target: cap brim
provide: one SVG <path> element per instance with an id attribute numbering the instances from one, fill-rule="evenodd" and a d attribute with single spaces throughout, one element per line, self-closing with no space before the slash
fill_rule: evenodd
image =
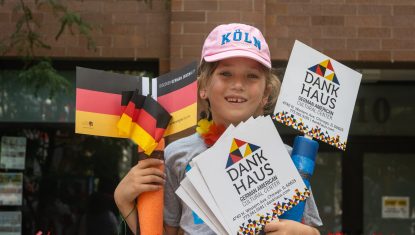
<path id="1" fill-rule="evenodd" d="M 271 63 L 260 56 L 256 54 L 249 51 L 239 50 L 231 50 L 233 51 L 228 51 L 222 52 L 212 55 L 208 55 L 203 58 L 207 62 L 215 62 L 221 60 L 230 58 L 239 57 L 249 58 L 257 61 L 262 64 L 267 68 L 271 68 Z"/>

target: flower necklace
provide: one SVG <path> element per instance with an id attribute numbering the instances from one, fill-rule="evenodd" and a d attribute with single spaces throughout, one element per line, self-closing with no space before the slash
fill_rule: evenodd
<path id="1" fill-rule="evenodd" d="M 200 135 L 203 139 L 206 145 L 209 147 L 213 146 L 226 129 L 225 126 L 221 125 L 216 125 L 213 121 L 209 121 L 206 119 L 201 119 L 198 123 L 196 130 Z"/>

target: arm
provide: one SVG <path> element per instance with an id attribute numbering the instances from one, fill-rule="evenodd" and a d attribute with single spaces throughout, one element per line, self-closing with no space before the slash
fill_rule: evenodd
<path id="1" fill-rule="evenodd" d="M 267 235 L 278 235 L 282 234 L 299 235 L 320 235 L 320 232 L 315 228 L 295 221 L 289 220 L 280 220 L 278 221 L 273 221 L 267 224 L 264 229 Z"/>
<path id="2" fill-rule="evenodd" d="M 150 158 L 145 160 L 139 161 L 139 163 L 133 167 L 131 169 L 127 174 L 120 182 L 115 190 L 114 195 L 114 199 L 117 206 L 122 216 L 125 220 L 131 230 L 135 233 L 137 226 L 137 215 L 136 204 L 135 200 L 141 193 L 149 191 L 155 191 L 160 189 L 164 183 L 164 172 L 154 167 L 164 163 L 160 160 Z"/>

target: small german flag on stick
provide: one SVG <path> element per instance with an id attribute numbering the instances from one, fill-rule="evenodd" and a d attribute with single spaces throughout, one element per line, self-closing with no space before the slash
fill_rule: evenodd
<path id="1" fill-rule="evenodd" d="M 139 146 L 138 150 L 139 154 L 139 161 L 151 158 L 156 158 L 164 161 L 164 149 L 165 145 L 163 135 L 171 119 L 171 115 L 156 101 L 150 95 L 146 96 L 140 95 L 138 90 L 134 91 L 130 91 L 122 92 L 121 105 L 121 110 L 122 114 L 117 126 L 121 136 L 127 136 L 131 139 Z M 164 190 L 163 186 L 160 190 L 151 192 L 145 192 L 139 195 L 137 202 L 137 208 L 139 219 L 140 234 L 145 235 L 163 235 L 163 214 Z M 164 165 L 160 165 L 160 170 L 164 171 Z"/>
<path id="2" fill-rule="evenodd" d="M 140 95 L 138 91 L 132 91 L 122 92 L 121 107 L 122 111 L 123 111 L 120 119 L 117 124 L 117 126 L 121 136 L 128 136 L 135 143 L 143 149 L 145 154 L 150 155 L 157 146 L 159 142 L 162 138 L 172 116 L 156 101 L 150 96 L 146 96 Z"/>

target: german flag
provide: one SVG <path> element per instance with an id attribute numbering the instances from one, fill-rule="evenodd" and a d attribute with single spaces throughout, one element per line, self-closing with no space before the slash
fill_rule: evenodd
<path id="1" fill-rule="evenodd" d="M 179 70 L 160 76 L 153 82 L 156 82 L 156 89 L 152 90 L 153 97 L 157 96 L 157 101 L 169 112 L 172 117 L 171 123 L 166 130 L 165 137 L 179 132 L 196 125 L 197 121 L 197 63 L 193 62 Z"/>
<path id="2" fill-rule="evenodd" d="M 118 129 L 116 125 L 123 111 L 120 106 L 122 97 L 121 92 L 134 89 L 142 90 L 142 82 L 143 78 L 128 75 L 112 73 L 99 70 L 77 67 L 76 74 L 77 79 L 76 84 L 76 103 L 75 132 L 79 133 L 99 136 L 118 137 L 124 138 L 128 136 L 119 135 Z"/>
<path id="3" fill-rule="evenodd" d="M 126 136 L 133 140 L 135 143 L 143 149 L 145 154 L 150 155 L 157 146 L 159 142 L 162 138 L 172 116 L 156 101 L 149 95 L 147 96 L 140 95 L 137 90 L 133 92 L 123 92 L 121 107 L 124 110 L 117 124 L 121 136 Z"/>

